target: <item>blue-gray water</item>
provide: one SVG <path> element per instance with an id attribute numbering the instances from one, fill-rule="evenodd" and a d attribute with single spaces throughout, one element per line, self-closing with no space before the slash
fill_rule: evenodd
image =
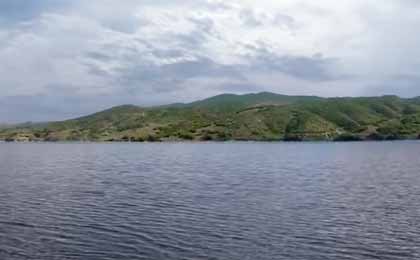
<path id="1" fill-rule="evenodd" d="M 0 143 L 0 259 L 60 259 L 102 260 L 165 259 L 220 259 L 233 260 L 280 259 L 317 260 L 358 259 L 420 259 L 420 142 L 366 143 L 199 143 L 121 144 L 14 144 Z"/>

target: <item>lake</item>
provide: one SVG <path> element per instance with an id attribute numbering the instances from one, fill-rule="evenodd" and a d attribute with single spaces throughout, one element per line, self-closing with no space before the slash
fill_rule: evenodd
<path id="1" fill-rule="evenodd" d="M 73 143 L 42 143 L 34 144 L 0 143 L 0 259 L 10 260 L 33 259 L 129 260 L 138 259 L 204 259 L 249 260 L 296 259 L 300 260 L 375 259 L 420 259 L 420 141 L 397 142 L 323 143 L 258 143 L 252 142 L 212 143 Z"/>

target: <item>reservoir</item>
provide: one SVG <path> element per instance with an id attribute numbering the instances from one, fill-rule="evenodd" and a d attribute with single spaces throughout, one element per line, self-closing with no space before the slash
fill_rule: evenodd
<path id="1" fill-rule="evenodd" d="M 127 260 L 140 259 L 156 259 L 271 260 L 276 259 L 319 260 L 420 259 L 420 142 L 412 141 L 391 142 L 307 143 L 259 143 L 255 142 L 193 143 L 0 143 L 0 259 L 14 260 L 33 259 Z"/>

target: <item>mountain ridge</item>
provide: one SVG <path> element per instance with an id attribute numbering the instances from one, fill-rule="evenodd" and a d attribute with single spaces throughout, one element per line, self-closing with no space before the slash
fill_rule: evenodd
<path id="1" fill-rule="evenodd" d="M 245 140 L 266 141 L 280 140 L 291 141 L 322 140 L 337 140 L 341 141 L 374 140 L 417 139 L 420 134 L 420 97 L 406 98 L 390 95 L 375 97 L 338 97 L 328 98 L 313 96 L 290 96 L 267 92 L 261 92 L 241 95 L 231 94 L 223 94 L 188 103 L 180 103 L 151 107 L 143 107 L 132 105 L 121 105 L 86 116 L 64 121 L 28 124 L 0 129 L 0 140 L 13 141 L 180 141 L 184 140 L 207 141 Z"/>

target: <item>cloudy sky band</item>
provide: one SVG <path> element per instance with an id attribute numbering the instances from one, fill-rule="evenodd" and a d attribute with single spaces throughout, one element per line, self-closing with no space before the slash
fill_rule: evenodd
<path id="1" fill-rule="evenodd" d="M 420 6 L 417 0 L 314 0 L 227 0 L 132 0 L 122 1 L 100 0 L 83 1 L 79 0 L 0 0 L 0 122 L 35 121 L 55 120 L 82 115 L 115 105 L 130 103 L 146 106 L 177 102 L 186 102 L 222 93 L 241 93 L 269 91 L 285 94 L 332 96 L 356 96 L 394 94 L 407 97 L 420 95 L 419 81 L 420 47 Z"/>

